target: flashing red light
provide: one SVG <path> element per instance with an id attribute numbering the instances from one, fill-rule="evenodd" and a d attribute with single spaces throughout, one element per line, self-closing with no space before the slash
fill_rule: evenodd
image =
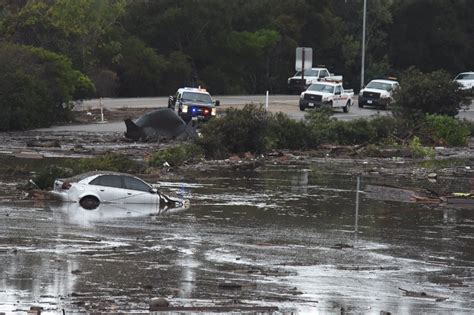
<path id="1" fill-rule="evenodd" d="M 61 187 L 63 190 L 67 190 L 72 186 L 71 183 L 67 182 L 64 182 Z"/>
<path id="2" fill-rule="evenodd" d="M 210 111 L 207 109 L 205 109 L 204 112 L 204 114 L 209 114 Z"/>

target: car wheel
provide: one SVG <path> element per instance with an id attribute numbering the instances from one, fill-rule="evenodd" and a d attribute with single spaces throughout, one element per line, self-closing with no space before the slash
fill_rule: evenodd
<path id="1" fill-rule="evenodd" d="M 91 196 L 86 196 L 80 199 L 79 203 L 84 209 L 91 210 L 95 209 L 99 206 L 100 202 L 97 197 Z"/>
<path id="2" fill-rule="evenodd" d="M 343 107 L 343 111 L 344 113 L 348 113 L 349 112 L 350 102 L 351 101 L 347 101 L 346 105 Z"/>
<path id="3" fill-rule="evenodd" d="M 359 100 L 358 106 L 359 108 L 363 108 L 364 106 Z"/>

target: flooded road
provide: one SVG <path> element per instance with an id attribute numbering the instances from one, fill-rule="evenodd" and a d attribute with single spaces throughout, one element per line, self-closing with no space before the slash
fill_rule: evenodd
<path id="1" fill-rule="evenodd" d="M 186 174 L 181 182 L 159 182 L 162 190 L 191 200 L 190 208 L 160 213 L 159 209 L 139 205 L 127 206 L 102 205 L 96 210 L 84 210 L 73 204 L 23 203 L 0 205 L 0 312 L 23 314 L 33 306 L 44 307 L 43 314 L 98 312 L 148 312 L 151 298 L 164 297 L 172 306 L 189 307 L 243 306 L 248 307 L 277 307 L 276 313 L 321 314 L 361 313 L 374 315 L 384 311 L 394 314 L 429 313 L 471 313 L 474 306 L 474 210 L 415 204 L 370 200 L 362 192 L 360 198 L 357 239 L 354 233 L 356 185 L 356 177 L 345 171 L 346 166 L 325 164 L 305 165 L 269 165 L 253 170 L 205 170 Z M 362 176 L 361 191 L 368 184 L 385 180 Z"/>

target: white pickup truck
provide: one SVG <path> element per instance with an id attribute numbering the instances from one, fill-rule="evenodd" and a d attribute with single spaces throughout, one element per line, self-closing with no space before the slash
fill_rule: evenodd
<path id="1" fill-rule="evenodd" d="M 341 81 L 331 80 L 326 79 L 310 85 L 307 90 L 301 93 L 299 104 L 300 111 L 303 111 L 307 108 L 318 108 L 324 106 L 331 108 L 342 108 L 343 112 L 347 113 L 353 104 L 352 98 L 354 95 L 353 89 L 347 90 L 344 89 Z"/>
<path id="2" fill-rule="evenodd" d="M 302 71 L 297 71 L 295 75 L 289 78 L 288 79 L 288 92 L 291 94 L 300 93 L 310 86 L 311 84 L 316 83 L 322 80 L 329 79 L 342 81 L 343 77 L 338 75 L 336 76 L 328 71 L 328 69 L 323 67 L 318 67 L 308 70 L 304 70 L 304 84 L 302 84 Z"/>

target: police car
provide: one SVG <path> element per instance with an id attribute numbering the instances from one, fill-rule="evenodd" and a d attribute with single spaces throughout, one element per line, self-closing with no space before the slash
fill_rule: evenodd
<path id="1" fill-rule="evenodd" d="M 177 90 L 176 94 L 169 97 L 168 103 L 168 107 L 176 111 L 186 123 L 192 120 L 208 120 L 217 115 L 216 107 L 220 105 L 219 100 L 214 100 L 211 96 L 205 89 L 199 88 L 184 87 Z"/>

